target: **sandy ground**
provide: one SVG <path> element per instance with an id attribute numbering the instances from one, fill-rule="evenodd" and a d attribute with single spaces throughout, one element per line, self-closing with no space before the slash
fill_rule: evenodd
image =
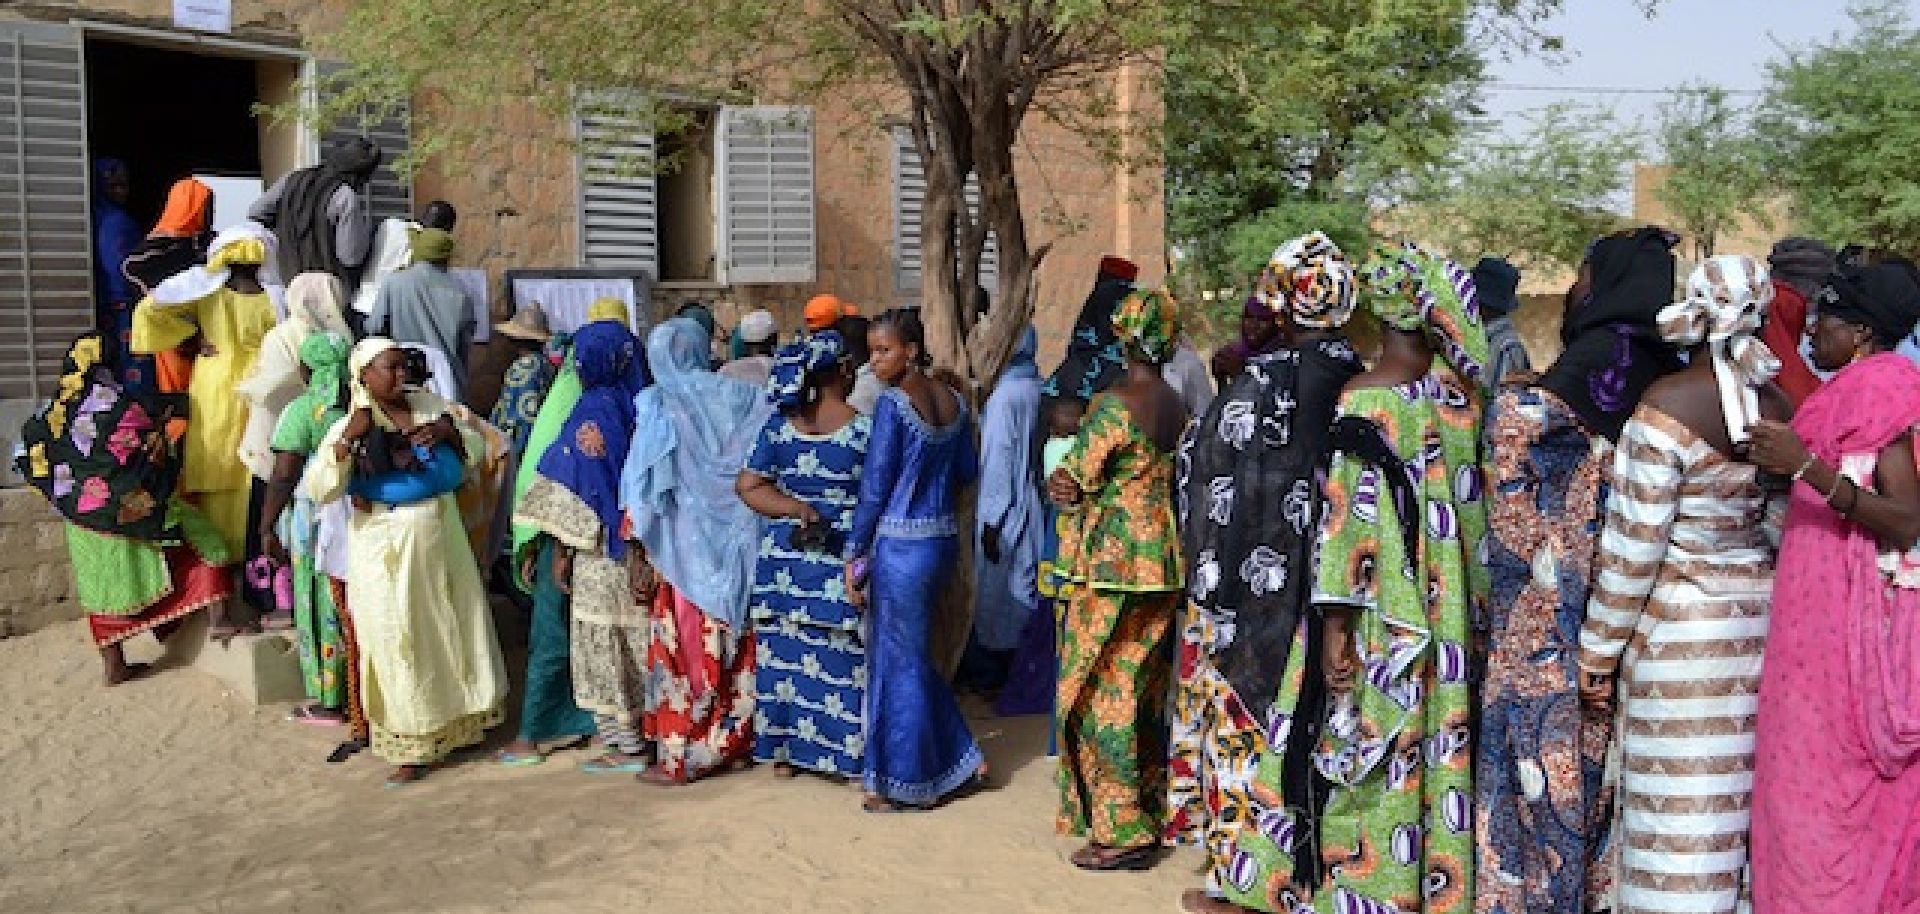
<path id="1" fill-rule="evenodd" d="M 213 678 L 194 669 L 168 669 L 117 689 L 104 689 L 81 622 L 0 643 L 0 912 L 174 912 L 416 914 L 431 912 L 966 912 L 1083 911 L 1109 914 L 1174 911 L 1180 890 L 1197 884 L 1198 853 L 1181 850 L 1146 874 L 1088 874 L 1064 862 L 1076 844 L 1053 835 L 1053 773 L 1042 718 L 975 720 L 1001 788 L 928 814 L 874 815 L 860 812 L 856 790 L 809 777 L 779 782 L 764 768 L 673 790 L 653 789 L 620 775 L 588 775 L 575 770 L 582 752 L 560 753 L 538 768 L 507 769 L 482 761 L 457 765 L 403 790 L 382 789 L 383 768 L 366 754 L 339 766 L 321 761 L 339 733 L 285 722 L 285 707 L 251 707 Z"/>

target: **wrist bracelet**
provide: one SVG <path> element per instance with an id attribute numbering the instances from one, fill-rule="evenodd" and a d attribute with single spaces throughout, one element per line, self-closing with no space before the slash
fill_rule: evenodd
<path id="1" fill-rule="evenodd" d="M 1848 484 L 1851 497 L 1845 509 L 1838 509 L 1840 514 L 1850 518 L 1855 509 L 1857 508 L 1860 497 L 1860 488 L 1858 484 L 1849 479 Z"/>
<path id="2" fill-rule="evenodd" d="M 1791 476 L 1791 480 L 1798 481 L 1802 480 L 1807 471 L 1817 462 L 1817 457 L 1810 453 L 1806 460 L 1795 470 Z"/>
<path id="3" fill-rule="evenodd" d="M 1836 470 L 1835 473 L 1835 480 L 1830 491 L 1826 493 L 1825 500 L 1829 506 L 1837 508 L 1834 504 L 1834 500 L 1840 492 L 1841 484 L 1848 481 L 1845 476 Z"/>

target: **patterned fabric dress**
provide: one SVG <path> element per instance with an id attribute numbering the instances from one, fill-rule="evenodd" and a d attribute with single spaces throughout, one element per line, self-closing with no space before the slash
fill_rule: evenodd
<path id="1" fill-rule="evenodd" d="M 1097 396 L 1062 466 L 1087 495 L 1061 547 L 1062 561 L 1076 587 L 1064 610 L 1061 628 L 1058 721 L 1060 808 L 1057 825 L 1061 834 L 1086 836 L 1103 847 L 1127 849 L 1158 845 L 1166 810 L 1166 705 L 1171 678 L 1170 632 L 1184 578 L 1173 508 L 1174 457 L 1152 442 L 1117 396 Z"/>
<path id="2" fill-rule="evenodd" d="M 503 377 L 501 391 L 488 419 L 507 439 L 512 453 L 518 455 L 525 452 L 544 397 L 555 376 L 553 361 L 543 352 L 528 352 L 511 362 Z"/>
<path id="3" fill-rule="evenodd" d="M 1242 830 L 1222 882 L 1230 901 L 1263 910 L 1464 912 L 1472 906 L 1468 674 L 1470 552 L 1454 483 L 1457 471 L 1478 466 L 1453 464 L 1441 446 L 1442 403 L 1466 397 L 1438 371 L 1409 386 L 1351 391 L 1343 397 L 1319 554 L 1315 603 L 1351 605 L 1362 670 L 1357 689 L 1331 700 L 1325 730 L 1313 755 L 1315 798 L 1285 797 L 1286 755 L 1265 753 L 1253 789 L 1252 828 Z M 1308 624 L 1296 636 L 1277 708 L 1299 708 L 1309 647 Z M 1300 717 L 1276 712 L 1268 731 L 1270 744 L 1286 744 Z M 1322 804 L 1318 829 L 1299 829 L 1297 805 Z"/>
<path id="4" fill-rule="evenodd" d="M 829 435 L 803 435 L 785 415 L 776 415 L 766 425 L 745 469 L 774 481 L 782 492 L 815 508 L 832 533 L 823 551 L 798 549 L 791 540 L 799 522 L 787 517 L 771 520 L 762 539 L 750 606 L 758 652 L 754 757 L 757 761 L 786 763 L 802 769 L 851 777 L 860 775 L 864 748 L 862 721 L 867 672 L 861 614 L 848 602 L 840 548 L 851 531 L 863 464 L 871 431 L 871 418 L 859 415 Z"/>
<path id="5" fill-rule="evenodd" d="M 1617 452 L 1594 592 L 1581 638 L 1580 666 L 1593 673 L 1620 674 L 1623 763 L 1617 811 L 1617 912 L 1734 912 L 1740 903 L 1753 779 L 1755 718 L 1772 587 L 1774 553 L 1768 528 L 1779 529 L 1753 465 L 1728 459 L 1681 422 L 1643 403 L 1623 431 Z"/>
<path id="6" fill-rule="evenodd" d="M 1203 845 L 1209 853 L 1208 892 L 1217 896 L 1237 832 L 1250 821 L 1251 789 L 1261 756 L 1268 751 L 1265 725 L 1281 686 L 1295 632 L 1310 610 L 1312 556 L 1322 507 L 1320 476 L 1325 473 L 1334 408 L 1343 387 L 1361 368 L 1357 355 L 1343 338 L 1312 340 L 1303 349 L 1256 355 L 1182 441 L 1178 490 L 1186 555 L 1191 556 L 1187 602 L 1178 647 L 1178 684 L 1173 706 L 1169 839 Z M 1311 743 L 1294 749 L 1302 762 Z"/>
<path id="7" fill-rule="evenodd" d="M 1493 585 L 1482 638 L 1486 653 L 1476 771 L 1477 910 L 1485 914 L 1583 914 L 1585 897 L 1604 897 L 1610 879 L 1600 865 L 1610 801 L 1602 779 L 1611 726 L 1582 713 L 1576 682 L 1578 641 L 1591 586 L 1614 445 L 1592 432 L 1555 395 L 1536 386 L 1503 390 L 1489 413 L 1493 481 L 1488 559 Z"/>
<path id="8" fill-rule="evenodd" d="M 337 710 L 346 707 L 349 671 L 344 631 L 326 571 L 316 564 L 316 549 L 322 508 L 298 492 L 281 518 L 282 540 L 292 557 L 294 584 L 294 611 L 300 663 L 307 696 L 325 708 Z M 281 413 L 270 442 L 273 452 L 311 456 L 334 423 L 345 416 L 344 410 L 307 392 L 294 399 Z"/>

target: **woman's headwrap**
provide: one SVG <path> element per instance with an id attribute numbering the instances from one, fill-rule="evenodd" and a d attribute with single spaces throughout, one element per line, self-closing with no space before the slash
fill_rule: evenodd
<path id="1" fill-rule="evenodd" d="M 1820 314 L 1869 327 L 1880 345 L 1890 349 L 1912 332 L 1920 318 L 1920 287 L 1910 264 L 1890 262 L 1863 267 L 1845 268 L 1830 276 L 1813 300 Z"/>
<path id="2" fill-rule="evenodd" d="M 309 272 L 295 277 L 287 288 L 285 298 L 287 309 L 286 324 L 303 327 L 308 334 L 326 332 L 351 337 L 351 330 L 344 316 L 345 289 L 340 280 L 330 273 Z"/>
<path id="3" fill-rule="evenodd" d="M 1179 308 L 1171 293 L 1165 290 L 1154 291 L 1136 290 L 1126 296 L 1115 310 L 1113 317 L 1113 328 L 1128 357 L 1155 365 L 1163 365 L 1172 357 L 1180 335 L 1180 321 Z"/>
<path id="4" fill-rule="evenodd" d="M 409 245 L 415 263 L 437 263 L 446 261 L 451 257 L 454 247 L 454 239 L 449 232 L 436 228 L 427 228 L 411 233 Z"/>
<path id="5" fill-rule="evenodd" d="M 609 297 L 603 297 L 592 302 L 589 307 L 587 318 L 588 322 L 613 321 L 626 325 L 629 320 L 629 310 L 626 303 L 617 298 Z"/>
<path id="6" fill-rule="evenodd" d="M 1367 305 L 1386 325 L 1402 331 L 1421 331 L 1441 358 L 1461 377 L 1484 394 L 1490 386 L 1486 375 L 1490 349 L 1481 317 L 1473 276 L 1457 263 L 1410 243 L 1378 248 L 1364 271 Z"/>
<path id="7" fill-rule="evenodd" d="M 817 373 L 840 363 L 847 353 L 845 343 L 838 331 L 824 330 L 785 346 L 776 353 L 767 386 L 767 397 L 775 408 L 785 412 L 807 405 L 810 390 L 806 379 Z"/>
<path id="8" fill-rule="evenodd" d="M 717 322 L 710 308 L 703 304 L 694 303 L 684 306 L 676 313 L 676 317 L 687 319 L 696 323 L 705 331 L 708 341 L 712 339 L 717 327 Z"/>
<path id="9" fill-rule="evenodd" d="M 1682 367 L 1674 348 L 1659 336 L 1656 316 L 1673 298 L 1675 262 L 1671 250 L 1678 237 L 1655 226 L 1606 236 L 1595 243 L 1587 260 L 1591 278 L 1590 293 L 1585 303 L 1576 303 L 1566 316 L 1561 333 L 1565 349 L 1539 383 L 1566 404 L 1592 432 L 1615 441 L 1646 390 L 1658 378 Z"/>
<path id="10" fill-rule="evenodd" d="M 402 348 L 394 340 L 383 337 L 368 337 L 354 345 L 348 356 L 348 381 L 351 393 L 350 409 L 369 408 L 376 425 L 390 431 L 399 430 L 369 393 L 362 379 L 363 372 L 376 358 L 387 351 Z M 447 411 L 446 401 L 436 394 L 423 389 L 409 390 L 405 395 L 409 411 L 416 423 L 432 419 Z"/>
<path id="11" fill-rule="evenodd" d="M 1505 317 L 1515 311 L 1519 304 L 1517 292 L 1521 272 L 1508 261 L 1502 258 L 1489 256 L 1481 259 L 1471 271 L 1477 294 L 1481 314 L 1484 320 L 1491 321 Z"/>
<path id="12" fill-rule="evenodd" d="M 1268 265 L 1256 282 L 1254 295 L 1275 315 L 1287 314 L 1299 326 L 1315 329 L 1334 329 L 1343 326 L 1351 316 L 1355 302 L 1355 281 L 1352 267 L 1337 245 L 1322 232 L 1316 231 L 1291 240 L 1277 248 Z"/>
<path id="13" fill-rule="evenodd" d="M 209 186 L 194 178 L 184 178 L 171 185 L 161 216 L 148 237 L 193 237 L 207 231 L 211 221 L 213 194 Z"/>
<path id="14" fill-rule="evenodd" d="M 710 336 L 696 321 L 675 317 L 653 327 L 646 346 L 656 383 L 635 400 L 637 426 L 621 479 L 621 502 L 631 522 L 633 537 L 645 545 L 649 562 L 690 602 L 738 635 L 747 623 L 746 610 L 761 533 L 761 519 L 733 493 L 737 478 L 772 411 L 762 388 L 711 371 Z"/>
<path id="15" fill-rule="evenodd" d="M 1662 338 L 1682 348 L 1708 343 L 1727 435 L 1737 447 L 1750 439 L 1749 428 L 1760 416 L 1757 388 L 1771 381 L 1781 369 L 1781 362 L 1757 337 L 1775 292 L 1767 267 L 1753 258 L 1742 255 L 1717 255 L 1696 266 L 1688 280 L 1685 299 L 1665 307 L 1657 317 Z"/>
<path id="16" fill-rule="evenodd" d="M 230 278 L 232 265 L 262 265 L 271 253 L 272 234 L 256 222 L 245 221 L 227 229 L 216 236 L 208 250 L 209 261 L 203 266 L 190 267 L 162 282 L 152 290 L 151 297 L 157 304 L 185 304 L 203 299 L 222 288 Z"/>
<path id="17" fill-rule="evenodd" d="M 56 392 L 46 408 L 23 424 L 20 433 L 24 453 L 16 460 L 16 468 L 70 522 L 98 532 L 142 540 L 167 540 L 179 535 L 168 524 L 166 506 L 177 484 L 180 464 L 167 450 L 153 460 L 155 439 L 163 436 L 166 416 L 158 412 L 158 401 L 127 393 L 115 382 L 107 348 L 97 331 L 81 335 L 70 347 Z"/>
<path id="18" fill-rule="evenodd" d="M 314 417 L 319 420 L 332 408 L 343 407 L 346 401 L 345 372 L 352 344 L 350 335 L 329 331 L 310 334 L 301 345 L 299 355 L 302 363 L 308 370 L 307 392 L 314 396 Z"/>
<path id="19" fill-rule="evenodd" d="M 572 492 L 596 514 L 604 529 L 610 558 L 624 559 L 627 541 L 620 535 L 622 524 L 619 496 L 621 471 L 635 430 L 635 412 L 631 394 L 640 358 L 640 342 L 622 322 L 603 321 L 586 324 L 575 336 L 573 354 L 582 392 L 553 446 L 540 458 L 538 473 Z"/>
<path id="20" fill-rule="evenodd" d="M 1002 371 L 1001 378 L 1013 376 L 1038 377 L 1037 363 L 1038 345 L 1037 331 L 1030 322 L 1022 330 L 1009 357 L 1006 367 Z"/>
<path id="21" fill-rule="evenodd" d="M 1775 243 L 1767 259 L 1773 276 L 1808 297 L 1817 292 L 1837 267 L 1836 255 L 1830 246 L 1815 239 L 1803 237 L 1789 237 Z"/>

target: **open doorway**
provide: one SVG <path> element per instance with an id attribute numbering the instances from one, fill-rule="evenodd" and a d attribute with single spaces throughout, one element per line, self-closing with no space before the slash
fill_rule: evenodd
<path id="1" fill-rule="evenodd" d="M 713 283 L 716 271 L 714 202 L 715 154 L 715 109 L 701 108 L 689 112 L 689 122 L 683 130 L 660 138 L 660 159 L 666 166 L 656 178 L 660 253 L 660 279 L 666 282 Z"/>
<path id="2" fill-rule="evenodd" d="M 129 210 L 141 227 L 151 226 L 160 213 L 168 188 L 178 179 L 195 175 L 255 179 L 266 183 L 297 166 L 301 148 L 298 127 L 275 124 L 255 113 L 256 104 L 278 105 L 297 97 L 300 67 L 296 59 L 258 59 L 89 36 L 85 46 L 88 153 L 94 159 L 110 157 L 126 162 L 131 178 Z M 226 212 L 216 201 L 216 223 L 226 223 L 241 214 Z"/>

